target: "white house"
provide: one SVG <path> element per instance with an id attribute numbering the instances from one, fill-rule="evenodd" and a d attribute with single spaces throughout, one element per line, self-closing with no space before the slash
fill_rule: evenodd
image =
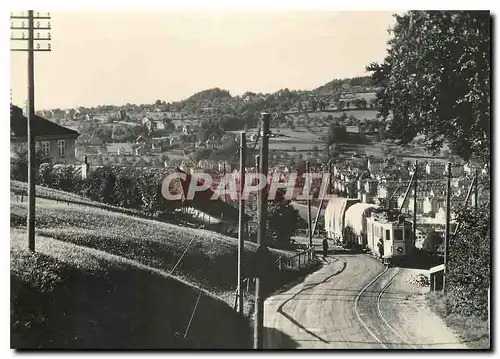
<path id="1" fill-rule="evenodd" d="M 417 213 L 424 213 L 424 198 L 417 198 Z M 410 197 L 408 200 L 408 210 L 411 212 L 413 212 L 414 204 L 414 197 Z"/>
<path id="2" fill-rule="evenodd" d="M 381 172 L 385 168 L 385 164 L 383 161 L 377 160 L 369 159 L 367 165 L 367 167 L 370 173 L 373 174 Z"/>
<path id="3" fill-rule="evenodd" d="M 231 165 L 226 161 L 222 162 L 219 162 L 218 165 L 218 170 L 221 172 L 223 172 L 225 167 L 226 174 L 227 173 L 231 172 Z"/>
<path id="4" fill-rule="evenodd" d="M 432 212 L 436 213 L 445 206 L 445 199 L 440 197 L 436 197 L 428 196 L 424 198 L 423 207 L 423 213 L 427 213 Z"/>
<path id="5" fill-rule="evenodd" d="M 446 167 L 445 163 L 439 162 L 430 162 L 426 164 L 425 169 L 427 174 L 430 175 L 441 175 L 445 174 L 446 168 Z"/>
<path id="6" fill-rule="evenodd" d="M 397 198 L 397 204 L 398 208 L 402 208 L 402 211 L 405 212 L 408 210 L 408 206 L 409 202 L 407 197 L 403 204 L 404 196 L 404 194 L 400 194 Z"/>
<path id="7" fill-rule="evenodd" d="M 458 165 L 452 164 L 451 169 L 452 176 L 460 176 L 464 174 L 465 172 L 464 167 L 462 165 Z"/>

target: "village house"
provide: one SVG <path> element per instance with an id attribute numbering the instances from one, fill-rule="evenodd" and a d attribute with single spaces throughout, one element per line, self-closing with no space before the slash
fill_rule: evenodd
<path id="1" fill-rule="evenodd" d="M 184 135 L 188 135 L 191 134 L 191 129 L 192 131 L 191 125 L 187 124 L 185 126 L 184 124 L 182 128 L 182 132 Z"/>
<path id="2" fill-rule="evenodd" d="M 395 191 L 399 186 L 398 184 L 392 181 L 390 182 L 382 182 L 378 185 L 377 192 L 377 197 L 382 198 L 387 198 L 387 199 L 391 197 Z"/>
<path id="3" fill-rule="evenodd" d="M 426 174 L 431 175 L 441 175 L 445 174 L 446 168 L 446 164 L 441 162 L 430 162 L 426 164 L 425 169 Z"/>
<path id="4" fill-rule="evenodd" d="M 402 209 L 402 212 L 406 212 L 407 214 L 409 207 L 409 202 L 407 197 L 405 201 L 404 194 L 401 194 L 397 196 L 397 206 Z"/>
<path id="5" fill-rule="evenodd" d="M 149 133 L 151 133 L 158 130 L 164 130 L 165 128 L 163 121 L 156 121 L 148 117 L 144 117 L 141 121 L 141 124 L 147 128 Z"/>
<path id="6" fill-rule="evenodd" d="M 417 214 L 423 214 L 424 212 L 424 204 L 425 198 L 419 197 L 417 197 Z M 415 199 L 412 195 L 412 197 L 408 198 L 408 212 L 409 212 L 413 213 L 414 203 Z"/>
<path id="7" fill-rule="evenodd" d="M 178 145 L 182 144 L 182 142 L 179 137 L 176 136 L 169 139 L 170 146 Z"/>
<path id="8" fill-rule="evenodd" d="M 218 165 L 215 161 L 207 160 L 200 160 L 198 163 L 198 167 L 204 169 L 214 169 L 219 166 Z"/>
<path id="9" fill-rule="evenodd" d="M 48 156 L 50 157 L 53 163 L 65 163 L 72 164 L 76 162 L 75 149 L 75 143 L 76 139 L 80 134 L 75 131 L 45 119 L 39 116 L 35 116 L 32 123 L 33 132 L 35 136 L 36 147 L 40 149 Z M 11 104 L 11 122 L 10 126 L 11 132 L 11 149 L 19 148 L 27 145 L 27 118 L 22 113 L 22 109 Z"/>
<path id="10" fill-rule="evenodd" d="M 225 170 L 226 174 L 227 173 L 231 172 L 231 166 L 227 161 L 223 161 L 218 163 L 218 169 L 221 173 L 222 172 Z"/>
<path id="11" fill-rule="evenodd" d="M 439 209 L 444 208 L 445 206 L 445 199 L 443 195 L 437 197 L 433 196 L 426 196 L 424 200 L 423 207 L 423 213 L 428 213 L 432 212 L 436 214 L 438 213 Z"/>
<path id="12" fill-rule="evenodd" d="M 451 172 L 452 176 L 462 176 L 465 172 L 463 165 L 456 164 L 452 164 L 451 168 Z"/>
<path id="13" fill-rule="evenodd" d="M 378 191 L 377 192 L 378 185 L 377 181 L 369 180 L 370 181 L 366 181 L 364 185 L 364 190 L 367 195 L 372 196 L 376 196 Z"/>
<path id="14" fill-rule="evenodd" d="M 121 155 L 119 156 L 126 155 L 130 155 L 134 153 L 135 152 L 133 147 L 132 144 L 128 143 L 110 143 L 106 145 L 106 153 L 109 155 Z"/>

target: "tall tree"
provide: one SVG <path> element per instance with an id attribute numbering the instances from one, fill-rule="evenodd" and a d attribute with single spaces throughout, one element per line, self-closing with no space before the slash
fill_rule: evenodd
<path id="1" fill-rule="evenodd" d="M 383 63 L 371 63 L 366 69 L 373 72 L 372 78 L 376 86 L 380 89 L 377 94 L 379 106 L 379 118 L 390 119 L 388 135 L 402 143 L 410 143 L 419 133 L 424 135 L 427 149 L 433 152 L 439 151 L 443 144 L 447 144 L 454 153 L 467 160 L 474 156 L 482 162 L 487 164 L 490 154 L 490 18 L 488 11 L 410 11 L 401 16 L 395 15 L 396 25 L 391 29 L 392 37 L 388 43 L 389 47 L 387 55 Z"/>

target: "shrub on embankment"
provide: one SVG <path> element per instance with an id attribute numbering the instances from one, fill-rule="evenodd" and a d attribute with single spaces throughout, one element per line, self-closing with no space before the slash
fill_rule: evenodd
<path id="1" fill-rule="evenodd" d="M 475 316 L 484 320 L 488 318 L 488 289 L 491 281 L 490 274 L 491 250 L 490 234 L 491 236 L 490 210 L 489 206 L 480 206 L 477 210 L 473 208 L 465 208 L 459 212 L 457 220 L 462 223 L 460 230 L 457 235 L 450 240 L 448 251 L 448 266 L 446 280 L 447 285 L 446 306 L 449 313 L 459 314 L 467 316 Z"/>

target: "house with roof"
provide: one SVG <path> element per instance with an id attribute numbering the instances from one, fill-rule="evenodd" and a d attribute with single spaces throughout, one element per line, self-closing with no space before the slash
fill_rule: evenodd
<path id="1" fill-rule="evenodd" d="M 438 213 L 440 209 L 445 207 L 445 197 L 440 197 L 428 196 L 424 198 L 423 207 L 423 213 L 428 213 L 432 212 L 436 214 Z"/>
<path id="2" fill-rule="evenodd" d="M 441 175 L 445 174 L 446 168 L 446 164 L 441 162 L 430 162 L 426 164 L 425 169 L 426 174 L 431 175 Z"/>
<path id="3" fill-rule="evenodd" d="M 165 128 L 165 123 L 164 125 L 163 121 L 156 121 L 149 117 L 145 117 L 141 120 L 141 124 L 147 128 L 149 133 L 153 132 L 157 130 L 164 130 Z"/>
<path id="4" fill-rule="evenodd" d="M 31 124 L 35 139 L 36 147 L 45 153 L 51 159 L 53 163 L 65 163 L 72 164 L 76 162 L 75 149 L 75 144 L 76 138 L 80 135 L 78 132 L 62 126 L 36 115 Z M 23 114 L 23 110 L 17 106 L 11 105 L 11 149 L 22 147 L 27 145 L 28 130 L 27 127 L 27 119 Z"/>
<path id="5" fill-rule="evenodd" d="M 417 204 L 417 213 L 421 213 L 420 214 L 424 213 L 424 204 L 425 198 L 419 197 L 418 196 L 416 200 Z M 408 207 L 407 207 L 409 212 L 413 212 L 414 205 L 415 199 L 414 197 L 410 197 L 407 201 L 408 201 Z"/>
<path id="6" fill-rule="evenodd" d="M 120 155 L 118 156 L 126 155 L 130 155 L 134 153 L 134 149 L 132 145 L 129 143 L 124 143 L 112 143 L 106 144 L 106 153 L 110 155 Z"/>

